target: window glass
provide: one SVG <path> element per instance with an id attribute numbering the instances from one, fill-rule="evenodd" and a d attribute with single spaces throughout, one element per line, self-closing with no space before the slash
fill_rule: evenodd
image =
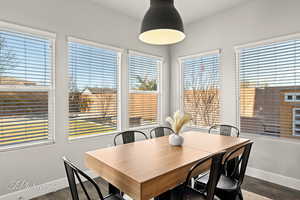
<path id="1" fill-rule="evenodd" d="M 299 74 L 300 70 L 300 40 L 286 40 L 288 41 L 277 42 L 258 46 L 251 48 L 244 48 L 239 51 L 240 81 L 240 123 L 242 132 L 257 134 L 264 134 L 278 136 L 290 136 L 295 135 L 295 130 L 296 130 L 293 117 L 293 110 L 300 108 L 296 101 L 300 100 L 300 96 L 298 94 L 300 91 L 300 78 Z"/>
<path id="2" fill-rule="evenodd" d="M 69 42 L 69 122 L 69 137 L 73 138 L 106 133 L 117 131 L 118 127 L 118 70 L 120 57 L 119 52 L 77 42 Z"/>
<path id="3" fill-rule="evenodd" d="M 184 111 L 192 115 L 192 120 L 193 126 L 200 127 L 209 127 L 218 123 L 219 121 L 219 53 L 218 53 L 188 58 L 181 60 L 183 83 L 183 107 Z"/>

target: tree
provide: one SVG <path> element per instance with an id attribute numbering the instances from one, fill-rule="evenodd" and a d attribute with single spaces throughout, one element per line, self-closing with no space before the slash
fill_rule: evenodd
<path id="1" fill-rule="evenodd" d="M 138 90 L 154 91 L 157 90 L 157 83 L 155 79 L 151 80 L 150 81 L 147 77 L 143 78 L 141 76 L 137 76 L 138 84 L 139 82 Z"/>
<path id="2" fill-rule="evenodd" d="M 4 38 L 0 36 L 0 75 L 2 74 L 8 69 L 13 67 L 13 62 L 15 58 L 15 56 L 12 52 L 8 47 Z"/>
<path id="3" fill-rule="evenodd" d="M 82 95 L 82 92 L 78 91 L 71 91 L 69 94 L 69 106 L 70 112 L 75 113 L 84 112 L 88 112 L 90 108 L 91 100 L 86 95 Z"/>
<path id="4" fill-rule="evenodd" d="M 218 122 L 219 103 L 218 80 L 218 72 L 206 72 L 206 74 L 204 70 L 198 73 L 194 73 L 187 83 L 189 84 L 188 87 L 190 89 L 185 89 L 185 94 L 187 97 L 185 101 L 185 109 L 192 114 L 193 122 L 195 125 L 206 126 L 212 126 Z"/>
<path id="5" fill-rule="evenodd" d="M 99 108 L 101 112 L 101 117 L 100 122 L 105 123 L 111 123 L 112 119 L 112 115 L 115 116 L 117 112 L 116 107 L 117 107 L 115 103 L 116 103 L 114 98 L 116 95 L 116 91 L 112 89 L 106 88 L 99 88 L 100 91 L 98 95 L 99 95 L 98 100 L 97 100 Z"/>
<path id="6" fill-rule="evenodd" d="M 217 113 L 219 108 L 219 100 L 218 89 L 213 85 L 206 85 L 200 88 L 195 87 L 192 89 L 192 93 L 191 98 L 192 99 L 191 103 L 193 108 L 193 112 L 195 113 L 194 122 L 197 125 L 207 126 L 211 126 L 215 124 L 218 120 L 216 116 Z M 198 124 L 201 123 L 203 124 Z"/>

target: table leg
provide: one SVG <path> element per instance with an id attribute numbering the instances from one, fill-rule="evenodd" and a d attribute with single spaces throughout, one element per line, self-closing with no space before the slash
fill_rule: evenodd
<path id="1" fill-rule="evenodd" d="M 170 200 L 171 198 L 171 193 L 172 192 L 168 191 L 164 193 L 159 195 L 160 196 L 155 197 L 154 200 Z"/>

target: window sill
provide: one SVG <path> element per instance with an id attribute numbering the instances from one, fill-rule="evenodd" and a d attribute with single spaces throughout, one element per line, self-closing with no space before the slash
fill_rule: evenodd
<path id="1" fill-rule="evenodd" d="M 84 140 L 86 139 L 98 137 L 105 136 L 113 135 L 122 132 L 120 131 L 114 131 L 112 132 L 102 133 L 90 135 L 83 136 L 73 137 L 75 138 L 70 138 L 68 137 L 69 144 L 70 143 L 75 142 L 79 140 Z"/>
<path id="2" fill-rule="evenodd" d="M 47 145 L 51 145 L 55 143 L 55 142 L 52 138 L 52 140 L 43 141 L 39 142 L 35 142 L 20 144 L 13 145 L 4 147 L 0 147 L 0 152 L 12 151 L 17 150 L 29 148 L 34 147 L 42 146 Z"/>
<path id="3" fill-rule="evenodd" d="M 134 127 L 128 129 L 129 131 L 136 130 L 147 130 L 151 131 L 148 129 L 152 129 L 157 127 L 161 125 L 158 124 L 154 124 L 152 125 L 148 125 L 144 126 Z"/>
<path id="4" fill-rule="evenodd" d="M 209 128 L 210 127 L 202 127 L 190 126 L 186 126 L 188 127 L 184 127 L 183 130 L 184 132 L 191 131 L 195 131 L 208 132 Z"/>
<path id="5" fill-rule="evenodd" d="M 299 138 L 295 137 L 294 138 L 290 137 L 280 137 L 272 135 L 266 135 L 250 133 L 241 132 L 240 137 L 248 138 L 252 140 L 261 139 L 270 141 L 283 142 L 289 143 L 300 144 L 300 136 Z"/>
<path id="6" fill-rule="evenodd" d="M 94 135 L 81 136 L 73 138 L 68 138 L 69 143 L 72 143 L 78 141 L 87 139 L 92 138 L 104 136 L 108 136 L 117 134 L 121 132 L 124 132 L 119 130 L 117 131 L 105 133 L 94 134 Z M 147 130 L 160 126 L 159 124 L 155 124 L 153 125 L 143 126 L 130 128 L 128 129 L 129 131 L 136 130 Z M 124 131 L 126 131 L 125 129 Z"/>

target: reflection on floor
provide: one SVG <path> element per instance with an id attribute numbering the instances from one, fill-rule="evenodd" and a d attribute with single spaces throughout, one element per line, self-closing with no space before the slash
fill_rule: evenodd
<path id="1" fill-rule="evenodd" d="M 245 200 L 271 200 L 269 199 L 278 200 L 300 200 L 300 191 L 293 190 L 288 188 L 271 183 L 266 182 L 261 180 L 250 177 L 246 177 L 244 181 L 243 188 L 243 194 Z M 52 193 L 33 199 L 34 200 L 72 200 L 70 193 L 68 188 L 66 188 Z M 103 195 L 106 195 L 108 186 L 106 182 L 100 179 L 96 180 L 100 187 Z M 92 199 L 98 199 L 96 193 L 92 188 L 90 184 L 87 184 L 92 197 Z M 80 199 L 86 199 L 83 195 L 83 191 L 79 189 L 79 193 L 81 197 Z"/>
<path id="2" fill-rule="evenodd" d="M 254 178 L 250 177 L 246 177 L 242 186 L 244 190 L 251 192 L 276 200 L 300 200 L 300 191 L 295 190 L 285 187 L 264 181 Z"/>

